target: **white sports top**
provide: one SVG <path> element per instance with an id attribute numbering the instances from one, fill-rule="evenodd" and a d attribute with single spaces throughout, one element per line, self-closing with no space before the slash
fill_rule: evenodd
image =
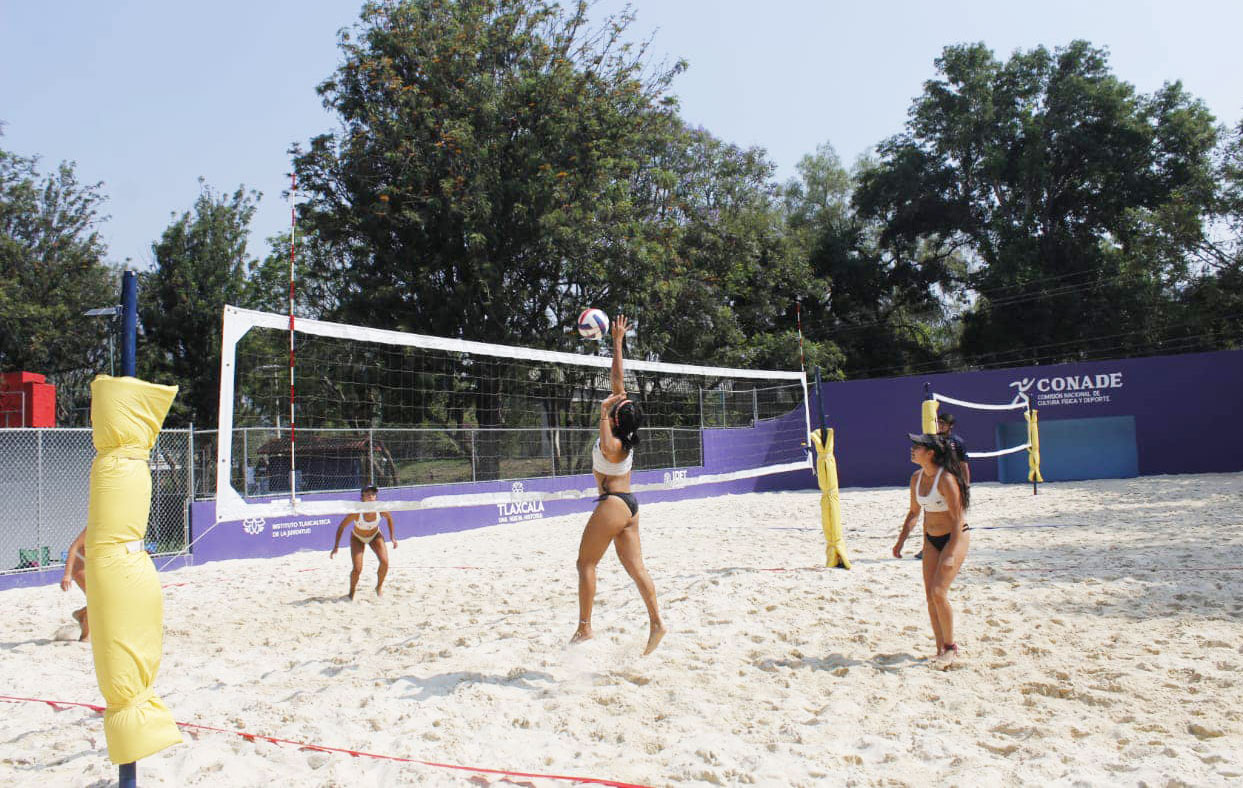
<path id="1" fill-rule="evenodd" d="M 354 531 L 367 534 L 379 528 L 381 518 L 379 514 L 375 514 L 374 520 L 365 520 L 366 513 L 360 513 L 355 522 Z"/>
<path id="2" fill-rule="evenodd" d="M 933 480 L 931 490 L 925 495 L 921 495 L 919 490 L 923 476 L 922 471 L 916 481 L 915 495 L 917 503 L 922 507 L 925 512 L 948 512 L 948 505 L 939 489 L 939 483 L 945 468 L 939 468 L 937 473 Z"/>
<path id="3" fill-rule="evenodd" d="M 598 438 L 592 448 L 592 463 L 593 471 L 609 476 L 620 476 L 630 472 L 633 464 L 633 451 L 628 452 L 623 460 L 619 462 L 611 462 L 604 455 L 600 447 L 600 442 Z"/>

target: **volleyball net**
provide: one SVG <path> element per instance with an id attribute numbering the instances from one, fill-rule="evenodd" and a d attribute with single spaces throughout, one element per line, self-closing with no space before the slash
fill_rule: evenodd
<path id="1" fill-rule="evenodd" d="M 611 357 L 600 355 L 601 343 L 582 341 L 582 354 L 489 344 L 311 320 L 290 320 L 289 316 L 229 307 L 224 312 L 216 472 L 216 521 L 296 514 L 323 514 L 483 505 L 510 502 L 517 487 L 495 482 L 554 478 L 558 483 L 524 491 L 524 499 L 584 498 L 597 495 L 591 472 L 591 446 L 597 437 L 601 400 L 609 394 Z M 637 491 L 693 486 L 809 469 L 805 446 L 809 427 L 806 380 L 802 372 L 694 366 L 626 358 L 624 386 L 645 412 L 632 487 Z M 358 501 L 358 489 L 365 484 L 408 491 L 371 504 Z M 419 493 L 434 484 L 436 494 Z"/>
<path id="2" fill-rule="evenodd" d="M 953 398 L 930 390 L 922 406 L 921 418 L 923 430 L 927 435 L 938 433 L 937 420 L 940 404 L 945 403 L 967 409 L 987 411 L 1021 411 L 1027 427 L 1027 442 L 993 451 L 967 451 L 967 459 L 992 459 L 1023 452 L 1028 453 L 1028 480 L 1034 484 L 1044 481 L 1040 471 L 1038 412 L 1031 408 L 1030 397 L 1021 393 L 1011 403 L 979 403 Z"/>

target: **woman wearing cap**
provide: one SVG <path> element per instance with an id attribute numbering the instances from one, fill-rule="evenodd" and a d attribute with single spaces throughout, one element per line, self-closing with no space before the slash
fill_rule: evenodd
<path id="1" fill-rule="evenodd" d="M 928 608 L 937 650 L 935 665 L 941 669 L 949 668 L 958 655 L 953 629 L 953 614 L 948 597 L 948 591 L 964 561 L 969 545 L 969 536 L 964 524 L 964 512 L 969 504 L 969 485 L 954 448 L 942 435 L 908 434 L 911 441 L 910 459 L 921 468 L 912 476 L 910 484 L 910 506 L 893 551 L 894 558 L 900 558 L 903 546 L 922 509 L 924 514 L 923 533 L 923 576 Z"/>
<path id="2" fill-rule="evenodd" d="M 614 348 L 610 378 L 612 394 L 601 403 L 599 436 L 592 449 L 593 469 L 599 495 L 596 506 L 583 532 L 577 562 L 580 617 L 572 644 L 592 638 L 591 617 L 596 587 L 596 567 L 610 544 L 614 546 L 620 561 L 637 586 L 650 618 L 649 638 L 643 654 L 650 654 L 666 633 L 658 610 L 654 586 L 642 560 L 639 535 L 638 503 L 631 491 L 630 481 L 634 447 L 638 445 L 642 414 L 636 403 L 626 398 L 623 374 L 623 339 L 628 323 L 624 315 L 618 315 L 611 328 Z"/>

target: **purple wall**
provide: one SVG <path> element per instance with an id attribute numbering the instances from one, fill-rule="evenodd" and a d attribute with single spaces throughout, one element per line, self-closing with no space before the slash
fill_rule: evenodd
<path id="1" fill-rule="evenodd" d="M 28 587 L 59 584 L 64 574 L 64 564 L 44 569 L 18 572 L 0 575 L 0 590 L 23 587 Z M 152 559 L 158 569 L 175 569 L 195 563 L 193 556 L 153 556 Z M 75 595 L 74 599 L 81 599 L 80 592 L 75 585 L 70 588 L 69 593 Z"/>
<path id="2" fill-rule="evenodd" d="M 1057 420 L 1134 416 L 1140 475 L 1243 471 L 1243 420 L 1238 417 L 1243 381 L 1243 351 L 1220 352 L 883 379 L 825 383 L 822 388 L 830 426 L 835 428 L 839 480 L 842 487 L 898 486 L 912 473 L 905 433 L 921 431 L 920 407 L 927 381 L 937 393 L 968 401 L 997 404 L 1012 402 L 1021 387 L 1028 393 L 1043 425 Z M 998 422 L 1022 422 L 1021 411 L 977 411 L 942 403 L 958 420 L 956 428 L 974 452 L 1005 448 L 994 444 Z M 997 481 L 998 460 L 977 460 L 971 464 L 974 481 Z"/>

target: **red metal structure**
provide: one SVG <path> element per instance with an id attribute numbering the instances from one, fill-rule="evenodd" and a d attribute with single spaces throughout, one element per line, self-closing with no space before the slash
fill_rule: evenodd
<path id="1" fill-rule="evenodd" d="M 9 372 L 0 374 L 0 428 L 41 427 L 56 427 L 56 385 L 47 383 L 44 375 L 28 372 Z"/>

